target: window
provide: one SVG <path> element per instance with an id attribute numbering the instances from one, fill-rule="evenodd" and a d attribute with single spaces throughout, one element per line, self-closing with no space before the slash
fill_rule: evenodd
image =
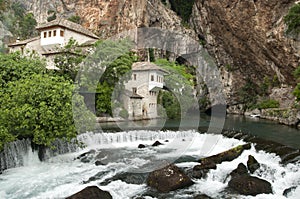
<path id="1" fill-rule="evenodd" d="M 137 75 L 135 74 L 133 74 L 133 80 L 136 80 L 137 79 Z"/>
<path id="2" fill-rule="evenodd" d="M 56 37 L 56 30 L 54 30 L 53 33 L 53 37 Z"/>
<path id="3" fill-rule="evenodd" d="M 62 30 L 60 30 L 60 36 L 63 37 L 64 37 L 64 31 Z"/>
<path id="4" fill-rule="evenodd" d="M 156 92 L 154 91 L 150 91 L 149 94 L 151 96 L 156 96 Z"/>
<path id="5" fill-rule="evenodd" d="M 151 81 L 154 81 L 154 75 L 151 75 Z"/>
<path id="6" fill-rule="evenodd" d="M 137 94 L 137 88 L 135 87 L 132 88 L 133 94 Z"/>
<path id="7" fill-rule="evenodd" d="M 52 31 L 49 31 L 48 34 L 49 37 L 51 37 Z"/>
<path id="8" fill-rule="evenodd" d="M 47 32 L 44 32 L 44 38 L 48 37 L 47 36 Z"/>

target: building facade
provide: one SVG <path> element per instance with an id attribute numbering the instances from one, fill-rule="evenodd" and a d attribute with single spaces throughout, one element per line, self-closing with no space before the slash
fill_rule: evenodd
<path id="1" fill-rule="evenodd" d="M 67 20 L 61 18 L 44 24 L 40 24 L 36 29 L 40 32 L 40 36 L 22 41 L 17 40 L 16 42 L 8 45 L 10 52 L 14 52 L 19 51 L 24 54 L 36 53 L 42 57 L 46 58 L 47 64 L 47 69 L 55 69 L 54 60 L 55 56 L 61 52 L 61 48 L 64 46 L 72 39 L 76 40 L 79 45 L 92 44 L 97 41 L 99 37 L 93 33 L 87 30 L 80 25 Z"/>
<path id="2" fill-rule="evenodd" d="M 139 119 L 154 118 L 158 117 L 157 110 L 157 100 L 158 94 L 160 89 L 163 89 L 164 85 L 164 77 L 167 73 L 166 71 L 160 68 L 156 65 L 152 63 L 148 62 L 137 62 L 132 65 L 132 76 L 130 80 L 125 84 L 125 88 L 124 101 L 123 99 L 125 109 L 127 110 L 129 115 L 129 119 Z"/>

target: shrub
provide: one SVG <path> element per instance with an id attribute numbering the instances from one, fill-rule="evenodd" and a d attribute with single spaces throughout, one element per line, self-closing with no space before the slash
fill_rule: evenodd
<path id="1" fill-rule="evenodd" d="M 288 13 L 284 18 L 284 22 L 286 23 L 287 27 L 286 33 L 289 34 L 297 35 L 300 31 L 300 4 L 296 4 L 292 7 L 291 7 Z"/>
<path id="2" fill-rule="evenodd" d="M 280 105 L 278 101 L 277 100 L 269 99 L 270 100 L 265 100 L 261 102 L 257 105 L 257 108 L 262 109 L 275 108 L 279 108 Z"/>

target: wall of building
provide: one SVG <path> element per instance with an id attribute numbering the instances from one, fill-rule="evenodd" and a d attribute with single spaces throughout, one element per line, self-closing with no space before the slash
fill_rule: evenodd
<path id="1" fill-rule="evenodd" d="M 64 45 L 64 40 L 65 30 L 59 27 L 55 27 L 57 28 L 52 28 L 45 30 L 41 31 L 40 33 L 41 41 L 40 39 L 40 44 L 41 46 L 57 44 Z"/>
<path id="2" fill-rule="evenodd" d="M 68 29 L 65 29 L 65 35 L 64 40 L 65 44 L 69 42 L 68 41 L 72 38 L 74 39 L 79 43 L 77 44 L 82 44 L 88 41 L 92 40 L 94 39 L 90 37 L 79 33 L 73 31 Z"/>
<path id="3" fill-rule="evenodd" d="M 144 98 L 141 100 L 141 104 L 142 116 L 144 112 L 144 117 L 154 118 L 157 117 L 157 98 L 159 89 L 156 88 L 163 88 L 164 83 L 163 82 L 163 73 L 158 71 L 132 71 L 132 79 L 128 81 L 125 85 L 125 89 L 126 89 L 128 94 L 133 92 L 133 88 L 137 88 L 137 94 L 143 97 Z M 132 110 L 133 110 L 130 104 L 130 102 L 124 102 L 124 104 L 127 104 L 128 110 L 127 110 L 129 114 L 132 114 Z M 152 75 L 154 81 L 151 81 Z M 133 79 L 135 75 L 136 79 Z M 129 98 L 126 100 L 130 100 Z"/>

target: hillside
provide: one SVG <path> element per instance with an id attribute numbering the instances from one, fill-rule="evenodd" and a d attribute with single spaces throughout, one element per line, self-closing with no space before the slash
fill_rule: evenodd
<path id="1" fill-rule="evenodd" d="M 245 103 L 241 91 L 245 91 L 253 95 L 267 96 L 271 94 L 273 88 L 283 85 L 291 91 L 297 81 L 292 74 L 299 64 L 300 47 L 299 38 L 290 37 L 285 34 L 286 27 L 283 18 L 296 1 L 292 0 L 273 1 L 255 0 L 244 1 L 230 0 L 221 1 L 217 0 L 206 1 L 200 0 L 179 1 L 175 0 L 113 0 L 109 1 L 103 0 L 96 1 L 84 0 L 29 0 L 20 2 L 27 13 L 32 13 L 38 23 L 45 22 L 53 17 L 72 18 L 97 34 L 102 38 L 106 38 L 123 31 L 138 27 L 158 27 L 170 30 L 180 31 L 198 40 L 209 52 L 215 59 L 221 73 L 230 112 L 239 112 L 242 103 Z"/>

